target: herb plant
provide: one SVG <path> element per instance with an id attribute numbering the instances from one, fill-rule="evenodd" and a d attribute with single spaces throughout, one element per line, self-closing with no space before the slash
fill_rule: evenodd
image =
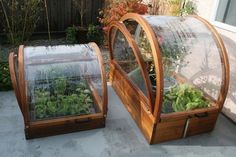
<path id="1" fill-rule="evenodd" d="M 174 111 L 175 112 L 185 111 L 192 110 L 200 108 L 204 108 L 209 107 L 209 103 L 208 101 L 204 99 L 203 94 L 201 91 L 188 84 L 179 84 L 181 85 L 176 85 L 164 94 L 164 102 L 163 106 L 162 111 L 163 112 L 165 113 Z"/>

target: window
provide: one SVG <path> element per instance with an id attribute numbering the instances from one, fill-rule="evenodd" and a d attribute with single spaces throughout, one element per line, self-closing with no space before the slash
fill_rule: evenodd
<path id="1" fill-rule="evenodd" d="M 216 5 L 216 10 L 214 14 L 214 21 L 213 23 L 217 26 L 230 31 L 236 32 L 236 0 L 217 0 Z"/>

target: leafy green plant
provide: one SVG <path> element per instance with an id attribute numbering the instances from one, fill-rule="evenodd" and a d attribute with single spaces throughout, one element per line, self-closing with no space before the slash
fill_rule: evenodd
<path id="1" fill-rule="evenodd" d="M 71 26 L 73 27 L 68 27 L 66 30 L 66 38 L 67 42 L 71 43 L 69 44 L 73 44 L 77 43 L 77 38 L 78 28 L 75 26 Z"/>
<path id="2" fill-rule="evenodd" d="M 164 94 L 164 102 L 162 110 L 162 112 L 167 113 L 165 112 L 170 112 L 174 111 L 175 112 L 192 110 L 200 108 L 204 108 L 209 107 L 209 102 L 204 99 L 203 93 L 199 90 L 188 84 L 179 84 L 181 85 L 176 85 Z"/>
<path id="3" fill-rule="evenodd" d="M 11 90 L 12 88 L 11 78 L 10 77 L 9 66 L 7 62 L 3 62 L 5 63 L 0 63 L 0 91 L 3 90 Z"/>
<path id="4" fill-rule="evenodd" d="M 90 24 L 88 28 L 87 39 L 89 41 L 91 41 L 97 43 L 99 45 L 101 45 L 103 42 L 103 35 L 102 28 L 99 26 L 97 26 Z"/>
<path id="5" fill-rule="evenodd" d="M 65 93 L 67 82 L 65 78 L 59 78 L 55 80 L 53 84 L 55 94 L 59 94 L 58 95 L 60 94 L 63 95 Z"/>
<path id="6" fill-rule="evenodd" d="M 34 107 L 36 119 L 41 119 L 45 118 L 62 116 L 73 115 L 87 114 L 91 113 L 90 108 L 92 107 L 93 101 L 91 93 L 87 86 L 86 82 L 81 80 L 80 81 L 79 83 L 72 83 L 65 78 L 61 77 L 56 79 L 51 82 L 50 89 L 43 87 L 45 88 L 39 88 L 35 89 L 34 94 Z"/>

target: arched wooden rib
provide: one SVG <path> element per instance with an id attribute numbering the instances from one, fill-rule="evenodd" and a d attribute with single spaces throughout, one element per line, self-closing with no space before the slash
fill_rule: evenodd
<path id="1" fill-rule="evenodd" d="M 104 63 L 101 51 L 100 50 L 96 43 L 92 42 L 88 44 L 95 50 L 95 51 L 98 58 L 98 61 L 100 65 L 101 76 L 103 88 L 103 95 L 102 102 L 103 110 L 104 114 L 107 114 L 107 108 L 108 108 L 107 106 L 108 100 L 107 87 L 106 74 L 104 66 Z"/>
<path id="2" fill-rule="evenodd" d="M 151 46 L 153 56 L 154 60 L 156 75 L 156 82 L 157 86 L 156 97 L 156 101 L 154 107 L 153 112 L 152 112 L 156 122 L 159 121 L 160 117 L 162 104 L 163 96 L 163 77 L 162 60 L 160 50 L 157 39 L 153 30 L 149 24 L 143 17 L 138 14 L 134 13 L 128 13 L 121 18 L 122 23 L 123 22 L 126 20 L 132 20 L 137 22 L 143 29 L 146 34 L 148 39 Z"/>
<path id="3" fill-rule="evenodd" d="M 23 115 L 22 109 L 21 96 L 19 90 L 19 85 L 16 77 L 16 73 L 14 61 L 17 56 L 13 53 L 15 52 L 11 52 L 9 56 L 9 63 L 10 75 L 12 83 L 13 88 L 15 92 L 16 98 L 19 106 L 22 113 Z"/>
<path id="4" fill-rule="evenodd" d="M 124 36 L 132 49 L 135 56 L 139 65 L 141 68 L 141 72 L 144 79 L 146 89 L 147 93 L 147 97 L 149 102 L 148 103 L 147 102 L 148 106 L 146 106 L 148 111 L 153 112 L 152 100 L 153 100 L 152 88 L 151 83 L 148 77 L 148 74 L 145 68 L 145 64 L 142 58 L 141 54 L 137 45 L 132 37 L 132 36 L 127 30 L 124 24 L 122 23 L 117 22 L 113 22 L 110 26 L 109 33 L 109 39 L 112 39 L 112 30 L 114 29 L 118 29 Z M 111 58 L 115 58 L 113 56 L 113 51 L 112 47 L 114 40 L 109 40 L 109 44 L 111 56 Z"/>
<path id="5" fill-rule="evenodd" d="M 26 89 L 25 75 L 24 62 L 24 47 L 22 44 L 19 48 L 18 55 L 18 64 L 19 70 L 18 68 L 19 72 L 19 89 L 21 90 L 19 90 L 21 97 L 22 110 L 24 119 L 25 127 L 28 127 L 29 125 L 29 108 L 27 100 Z"/>
<path id="6" fill-rule="evenodd" d="M 224 103 L 224 102 L 226 98 L 229 86 L 230 72 L 229 62 L 226 49 L 224 45 L 223 41 L 216 29 L 206 20 L 198 16 L 190 16 L 197 19 L 206 25 L 206 26 L 211 32 L 215 41 L 220 52 L 221 62 L 223 66 L 223 78 L 221 87 L 218 99 L 217 98 L 217 102 L 219 105 L 220 112 L 223 107 Z"/>

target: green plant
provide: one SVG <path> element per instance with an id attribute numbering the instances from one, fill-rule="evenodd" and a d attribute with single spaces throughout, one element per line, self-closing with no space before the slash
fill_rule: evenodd
<path id="1" fill-rule="evenodd" d="M 167 112 L 171 112 L 172 109 L 175 112 L 183 111 L 192 110 L 200 108 L 204 108 L 209 107 L 209 102 L 204 99 L 203 92 L 202 92 L 199 90 L 188 84 L 179 84 L 181 85 L 176 85 L 164 94 L 164 102 L 162 110 L 162 112 L 166 113 Z"/>
<path id="2" fill-rule="evenodd" d="M 87 39 L 89 41 L 91 41 L 97 43 L 99 45 L 103 43 L 103 34 L 102 30 L 100 26 L 96 26 L 92 24 L 90 24 L 88 28 Z"/>
<path id="3" fill-rule="evenodd" d="M 67 83 L 66 79 L 62 77 L 63 78 L 59 78 L 54 81 L 53 85 L 55 94 L 59 94 L 58 95 L 60 94 L 63 95 L 64 94 L 66 89 Z"/>
<path id="4" fill-rule="evenodd" d="M 24 43 L 23 42 L 23 41 L 28 40 L 32 34 L 35 28 L 40 16 L 42 1 L 40 0 L 23 0 L 25 1 L 17 0 L 0 0 L 1 6 L 3 12 L 4 18 L 3 25 L 4 29 L 7 34 L 8 39 L 10 43 L 15 45 Z"/>
<path id="5" fill-rule="evenodd" d="M 91 93 L 86 84 L 83 80 L 78 83 L 72 83 L 65 78 L 61 77 L 54 80 L 49 84 L 51 84 L 50 88 L 46 87 L 36 88 L 34 92 L 34 97 L 33 95 L 34 100 L 33 102 L 35 107 L 34 107 L 36 119 L 41 119 L 45 118 L 62 116 L 82 114 L 87 114 L 91 113 L 90 108 L 92 107 L 93 101 Z"/>
<path id="6" fill-rule="evenodd" d="M 0 91 L 3 90 L 11 90 L 12 88 L 11 78 L 10 77 L 9 66 L 7 62 L 2 62 L 4 63 L 0 63 Z"/>
<path id="7" fill-rule="evenodd" d="M 195 5 L 192 1 L 189 1 L 185 2 L 185 3 L 181 9 L 180 11 L 181 15 L 181 16 L 185 16 L 189 15 L 194 14 L 195 9 Z"/>
<path id="8" fill-rule="evenodd" d="M 77 43 L 77 38 L 78 28 L 75 26 L 71 26 L 73 27 L 68 27 L 66 30 L 66 38 L 67 42 L 71 43 L 69 44 L 73 44 Z"/>

